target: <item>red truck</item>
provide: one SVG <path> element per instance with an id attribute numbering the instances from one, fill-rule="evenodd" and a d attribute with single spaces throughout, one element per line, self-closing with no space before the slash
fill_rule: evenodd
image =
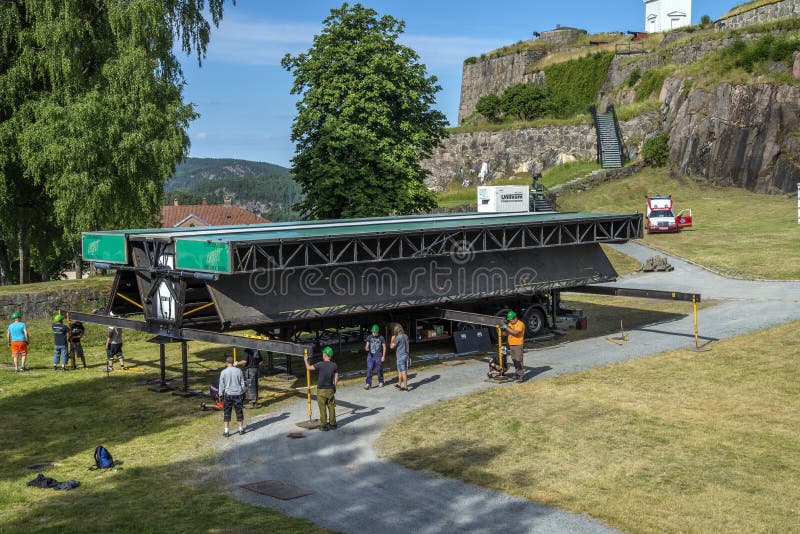
<path id="1" fill-rule="evenodd" d="M 691 209 L 685 209 L 675 215 L 673 211 L 673 202 L 671 196 L 665 197 L 661 196 L 647 197 L 646 210 L 646 228 L 648 233 L 667 232 L 677 232 L 682 228 L 691 227 L 693 222 Z"/>

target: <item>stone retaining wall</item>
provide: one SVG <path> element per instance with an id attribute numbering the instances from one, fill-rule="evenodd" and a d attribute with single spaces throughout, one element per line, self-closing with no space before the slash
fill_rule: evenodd
<path id="1" fill-rule="evenodd" d="M 715 21 L 715 26 L 717 30 L 728 29 L 732 29 L 771 21 L 784 18 L 793 17 L 800 17 L 800 0 L 784 0 L 747 11 L 743 13 Z"/>
<path id="2" fill-rule="evenodd" d="M 44 318 L 54 316 L 58 311 L 75 310 L 87 310 L 104 306 L 110 292 L 110 287 L 106 288 L 88 288 L 30 293 L 6 294 L 0 295 L 0 316 L 7 318 L 15 311 L 20 311 L 24 318 Z"/>
<path id="3" fill-rule="evenodd" d="M 537 172 L 552 166 L 565 159 L 587 160 L 596 158 L 596 135 L 592 123 L 574 125 L 527 128 L 494 132 L 478 132 L 451 134 L 430 157 L 422 162 L 422 167 L 432 172 L 426 184 L 440 191 L 450 182 L 457 180 L 465 186 L 483 183 L 492 179 L 505 177 L 518 172 Z M 648 135 L 661 130 L 660 113 L 652 111 L 620 124 L 626 149 L 631 159 L 636 159 L 641 141 Z"/>

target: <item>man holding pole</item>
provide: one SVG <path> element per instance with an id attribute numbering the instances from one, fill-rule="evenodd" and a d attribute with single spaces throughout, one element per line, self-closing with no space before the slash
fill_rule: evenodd
<path id="1" fill-rule="evenodd" d="M 322 356 L 323 360 L 313 365 L 309 363 L 307 353 L 304 357 L 305 366 L 308 371 L 318 371 L 317 396 L 320 414 L 320 431 L 326 431 L 337 428 L 335 412 L 335 392 L 339 377 L 338 372 L 338 366 L 331 361 L 333 354 L 333 349 L 329 346 L 325 346 L 322 350 Z"/>

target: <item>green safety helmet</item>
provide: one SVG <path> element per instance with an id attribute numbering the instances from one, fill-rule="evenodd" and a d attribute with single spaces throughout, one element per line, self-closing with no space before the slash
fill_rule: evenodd
<path id="1" fill-rule="evenodd" d="M 327 356 L 332 357 L 334 353 L 333 349 L 330 346 L 326 346 L 322 349 L 322 353 Z"/>
<path id="2" fill-rule="evenodd" d="M 57 314 L 56 316 L 55 314 L 54 320 L 55 322 L 59 322 L 62 321 L 63 317 L 59 314 Z"/>
<path id="3" fill-rule="evenodd" d="M 17 319 L 21 317 L 21 313 L 18 311 L 16 311 L 11 314 L 11 319 Z"/>
<path id="4" fill-rule="evenodd" d="M 378 324 L 373 324 L 371 328 L 371 331 L 374 333 L 378 333 L 380 330 L 380 328 Z"/>
<path id="5" fill-rule="evenodd" d="M 513 311 L 509 311 L 507 314 L 507 320 L 510 321 L 516 318 L 517 316 L 515 312 Z"/>

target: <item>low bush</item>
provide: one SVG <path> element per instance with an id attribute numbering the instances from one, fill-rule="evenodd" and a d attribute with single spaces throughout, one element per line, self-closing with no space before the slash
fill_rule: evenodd
<path id="1" fill-rule="evenodd" d="M 631 71 L 626 83 L 628 87 L 634 87 L 641 77 L 640 69 L 636 68 Z"/>
<path id="2" fill-rule="evenodd" d="M 662 167 L 666 165 L 669 157 L 668 132 L 663 132 L 646 140 L 643 145 L 642 150 L 642 158 L 646 165 L 653 167 Z"/>
<path id="3" fill-rule="evenodd" d="M 661 88 L 667 76 L 674 70 L 670 67 L 663 67 L 648 71 L 642 76 L 636 89 L 635 102 L 641 102 L 646 100 L 661 90 Z"/>

